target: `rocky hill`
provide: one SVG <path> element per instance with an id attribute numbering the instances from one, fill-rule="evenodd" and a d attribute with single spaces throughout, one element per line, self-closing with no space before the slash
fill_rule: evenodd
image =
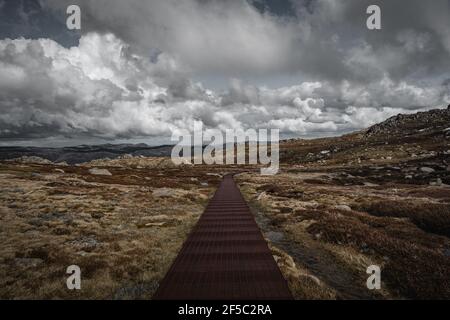
<path id="1" fill-rule="evenodd" d="M 405 115 L 401 114 L 394 116 L 379 124 L 373 126 L 366 130 L 365 136 L 367 137 L 385 135 L 409 135 L 417 133 L 433 131 L 441 131 L 447 135 L 450 135 L 450 105 L 449 108 L 441 110 L 442 109 L 433 110 L 426 112 L 420 112 L 415 114 Z"/>
<path id="2" fill-rule="evenodd" d="M 408 115 L 400 114 L 390 118 L 365 130 L 338 137 L 305 140 L 301 139 L 285 141 L 281 144 L 281 159 L 282 163 L 293 165 L 306 165 L 310 164 L 317 165 L 337 165 L 372 164 L 400 161 L 439 160 L 442 166 L 446 166 L 449 162 L 450 152 L 450 109 L 440 109 Z"/>

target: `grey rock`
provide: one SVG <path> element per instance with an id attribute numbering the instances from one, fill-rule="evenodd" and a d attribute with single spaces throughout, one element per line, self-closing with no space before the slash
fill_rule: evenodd
<path id="1" fill-rule="evenodd" d="M 335 206 L 334 207 L 334 208 L 339 210 L 346 211 L 350 211 L 352 210 L 350 206 L 346 205 L 337 205 Z"/>
<path id="2" fill-rule="evenodd" d="M 69 242 L 69 244 L 77 248 L 78 249 L 82 249 L 85 251 L 93 250 L 94 249 L 100 245 L 100 241 L 99 243 L 94 237 L 82 237 L 75 240 Z"/>
<path id="3" fill-rule="evenodd" d="M 112 176 L 112 174 L 106 169 L 93 168 L 89 169 L 89 173 L 93 175 Z"/>
<path id="4" fill-rule="evenodd" d="M 420 170 L 424 173 L 432 173 L 436 171 L 432 168 L 428 167 L 421 167 Z"/>
<path id="5" fill-rule="evenodd" d="M 441 179 L 439 178 L 435 181 L 431 181 L 429 184 L 429 185 L 434 186 L 442 186 L 443 184 Z"/>
<path id="6" fill-rule="evenodd" d="M 364 186 L 369 187 L 377 187 L 380 185 L 372 183 L 368 182 L 364 182 Z"/>

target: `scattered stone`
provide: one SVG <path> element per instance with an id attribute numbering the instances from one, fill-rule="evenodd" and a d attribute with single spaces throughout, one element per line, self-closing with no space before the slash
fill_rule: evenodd
<path id="1" fill-rule="evenodd" d="M 129 154 L 122 154 L 124 155 L 120 155 L 117 159 L 132 159 L 134 158 L 133 155 Z"/>
<path id="2" fill-rule="evenodd" d="M 443 184 L 441 179 L 439 177 L 436 181 L 432 181 L 428 184 L 431 186 L 442 186 Z"/>
<path id="3" fill-rule="evenodd" d="M 112 176 L 112 174 L 106 169 L 93 168 L 89 169 L 89 173 L 93 175 Z"/>
<path id="4" fill-rule="evenodd" d="M 203 186 L 208 186 L 208 183 L 206 182 L 201 182 L 200 185 Z"/>
<path id="5" fill-rule="evenodd" d="M 334 208 L 339 210 L 346 211 L 352 211 L 351 207 L 347 205 L 338 205 L 334 206 Z"/>
<path id="6" fill-rule="evenodd" d="M 420 170 L 425 173 L 432 173 L 436 171 L 432 168 L 428 167 L 421 167 Z"/>
<path id="7" fill-rule="evenodd" d="M 368 182 L 364 182 L 364 184 L 363 182 L 364 186 L 369 187 L 377 187 L 380 185 Z"/>
<path id="8" fill-rule="evenodd" d="M 65 172 L 65 171 L 59 168 L 55 168 L 57 169 L 54 169 L 54 171 L 59 173 L 64 174 Z"/>
<path id="9" fill-rule="evenodd" d="M 222 175 L 217 173 L 206 173 L 207 176 L 213 176 L 222 177 Z"/>
<path id="10" fill-rule="evenodd" d="M 46 159 L 36 156 L 24 156 L 17 158 L 13 159 L 13 161 L 15 161 L 23 163 L 42 164 L 52 164 L 52 162 Z"/>
<path id="11" fill-rule="evenodd" d="M 90 251 L 98 247 L 100 244 L 97 239 L 96 239 L 93 237 L 87 237 L 85 236 L 69 242 L 69 244 L 75 247 L 80 250 L 89 251 Z"/>

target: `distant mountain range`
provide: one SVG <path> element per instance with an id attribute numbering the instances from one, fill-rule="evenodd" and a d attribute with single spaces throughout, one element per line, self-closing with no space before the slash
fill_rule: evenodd
<path id="1" fill-rule="evenodd" d="M 92 160 L 108 158 L 113 159 L 128 154 L 134 157 L 140 156 L 151 157 L 159 157 L 170 156 L 171 152 L 173 146 L 167 145 L 152 147 L 145 144 L 103 144 L 101 145 L 83 145 L 71 147 L 53 148 L 31 147 L 0 147 L 0 160 L 4 160 L 18 158 L 24 156 L 34 156 L 49 160 L 56 163 L 65 162 L 68 164 L 75 164 L 92 161 Z"/>

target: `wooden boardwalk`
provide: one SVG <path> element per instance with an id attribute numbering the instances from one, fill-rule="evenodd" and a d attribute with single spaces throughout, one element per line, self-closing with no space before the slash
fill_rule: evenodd
<path id="1" fill-rule="evenodd" d="M 202 299 L 213 300 L 272 300 L 293 299 L 286 283 L 264 239 L 246 202 L 242 196 L 231 175 L 225 177 L 194 228 L 159 287 L 153 298 L 159 300 L 198 300 Z"/>

